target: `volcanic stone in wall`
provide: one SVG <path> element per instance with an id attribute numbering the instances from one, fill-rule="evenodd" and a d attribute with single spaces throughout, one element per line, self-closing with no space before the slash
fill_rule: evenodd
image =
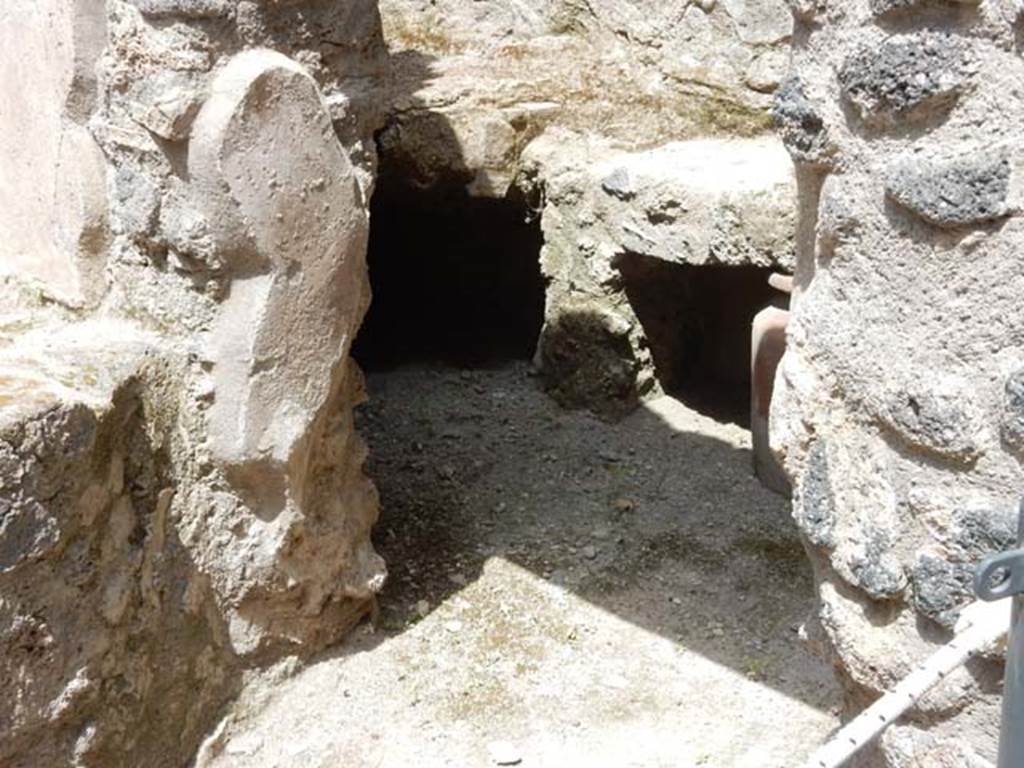
<path id="1" fill-rule="evenodd" d="M 929 5 L 940 5 L 945 2 L 967 6 L 977 6 L 981 0 L 871 0 L 870 5 L 872 11 L 876 14 L 880 16 L 890 12 L 916 8 Z"/>
<path id="2" fill-rule="evenodd" d="M 834 533 L 836 510 L 830 479 L 826 442 L 818 440 L 808 454 L 805 472 L 794 499 L 794 517 L 800 529 L 809 541 L 819 547 L 831 547 L 835 545 Z"/>
<path id="3" fill-rule="evenodd" d="M 886 395 L 881 416 L 881 421 L 912 449 L 924 450 L 954 461 L 971 462 L 978 458 L 986 438 L 986 429 L 981 412 L 975 404 L 968 384 L 953 377 L 945 376 L 932 381 L 918 381 L 892 389 Z"/>
<path id="4" fill-rule="evenodd" d="M 980 561 L 991 553 L 1011 549 L 1017 544 L 1017 507 L 989 509 L 968 507 L 953 511 L 951 527 L 944 537 L 918 553 L 911 573 L 914 589 L 914 603 L 917 610 L 948 629 L 952 629 L 964 604 L 969 602 L 974 598 L 973 579 Z"/>
<path id="5" fill-rule="evenodd" d="M 986 223 L 1010 215 L 1014 210 L 1008 202 L 1011 171 L 1009 155 L 1005 149 L 994 148 L 977 151 L 954 153 L 952 157 L 938 158 L 918 153 L 901 158 L 886 175 L 885 182 L 887 192 L 890 197 L 928 222 L 940 227 L 954 227 Z"/>
<path id="6" fill-rule="evenodd" d="M 805 94 L 799 77 L 791 76 L 776 90 L 773 114 L 776 129 L 795 162 L 828 167 L 833 161 L 837 146 L 830 140 L 829 133 L 817 108 Z"/>
<path id="7" fill-rule="evenodd" d="M 890 38 L 881 43 L 859 47 L 844 60 L 838 74 L 839 83 L 844 97 L 864 121 L 878 125 L 914 120 L 954 102 L 966 86 L 970 70 L 968 49 L 962 41 L 947 34 L 917 34 Z"/>

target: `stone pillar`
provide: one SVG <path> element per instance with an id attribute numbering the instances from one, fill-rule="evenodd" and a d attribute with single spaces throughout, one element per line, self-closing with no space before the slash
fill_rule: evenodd
<path id="1" fill-rule="evenodd" d="M 1009 0 L 951 3 L 922 0 L 794 0 L 794 76 L 779 89 L 776 122 L 797 166 L 801 217 L 792 315 L 772 413 L 772 442 L 795 486 L 794 513 L 814 562 L 819 590 L 821 628 L 849 696 L 850 711 L 860 708 L 911 670 L 915 662 L 949 639 L 958 611 L 971 600 L 970 576 L 980 557 L 1013 544 L 1015 506 L 1024 486 L 1020 464 L 1024 316 L 1019 309 L 1024 219 L 1019 214 L 1024 109 L 1021 6 Z M 864 765 L 910 766 L 974 765 L 978 758 L 994 761 L 1000 670 L 998 660 L 977 660 L 952 676 L 886 736 Z"/>

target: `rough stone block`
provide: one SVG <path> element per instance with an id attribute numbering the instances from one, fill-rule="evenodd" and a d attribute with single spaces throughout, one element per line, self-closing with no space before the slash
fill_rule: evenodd
<path id="1" fill-rule="evenodd" d="M 775 267 L 789 272 L 796 228 L 794 201 L 796 186 L 791 162 L 780 142 L 773 138 L 676 142 L 643 152 L 623 152 L 601 144 L 590 145 L 581 137 L 553 132 L 535 140 L 524 156 L 528 173 L 544 179 L 542 224 L 545 240 L 541 268 L 550 279 L 538 360 L 560 401 L 618 414 L 636 405 L 640 397 L 657 390 L 651 345 L 644 337 L 642 325 L 623 293 L 623 258 L 645 258 L 666 265 L 711 265 Z M 608 317 L 617 318 L 615 332 L 597 331 Z M 575 339 L 565 339 L 565 327 L 580 335 Z M 587 322 L 579 318 L 581 305 L 591 317 Z M 570 371 L 591 371 L 590 375 L 563 375 Z"/>
<path id="2" fill-rule="evenodd" d="M 986 429 L 982 414 L 975 404 L 968 384 L 954 377 L 947 376 L 928 382 L 916 381 L 903 388 L 894 388 L 887 393 L 883 410 L 880 414 L 882 422 L 908 446 L 924 450 L 957 462 L 973 462 L 982 453 L 985 440 L 984 433 Z"/>
<path id="3" fill-rule="evenodd" d="M 778 42 L 790 36 L 792 29 L 792 23 L 785 0 L 770 0 L 759 2 L 751 2 L 751 0 L 721 0 L 726 11 L 736 24 L 740 39 L 746 43 L 754 45 L 767 45 Z"/>
<path id="4" fill-rule="evenodd" d="M 798 78 L 793 76 L 784 81 L 776 92 L 773 108 L 773 116 L 777 130 L 795 162 L 826 166 L 833 162 L 837 149 L 831 140 L 823 119 L 813 104 L 806 96 Z"/>
<path id="5" fill-rule="evenodd" d="M 916 34 L 890 38 L 878 45 L 864 46 L 851 53 L 844 61 L 838 73 L 838 79 L 844 97 L 857 111 L 862 119 L 870 123 L 887 124 L 910 121 L 924 115 L 926 110 L 933 110 L 952 103 L 965 88 L 970 72 L 968 48 L 954 36 L 939 34 Z"/>
<path id="6" fill-rule="evenodd" d="M 285 466 L 323 407 L 367 304 L 364 254 L 368 227 L 365 205 L 351 165 L 334 135 L 331 122 L 314 80 L 298 65 L 274 51 L 258 50 L 238 55 L 218 74 L 208 100 L 195 120 L 189 162 L 198 209 L 204 211 L 232 287 L 207 342 L 216 388 L 210 419 L 216 457 L 227 465 L 261 465 L 256 474 L 266 475 L 265 461 Z"/>
<path id="7" fill-rule="evenodd" d="M 164 83 L 152 84 L 129 105 L 129 110 L 136 121 L 152 133 L 167 141 L 180 141 L 187 136 L 192 122 L 200 106 L 200 95 L 192 85 L 183 79 L 167 78 Z"/>
<path id="8" fill-rule="evenodd" d="M 7 765 L 170 765 L 166 749 L 196 741 L 233 688 L 231 654 L 226 650 L 212 598 L 181 540 L 168 509 L 176 488 L 167 476 L 166 434 L 157 423 L 174 409 L 173 401 L 142 403 L 140 382 L 155 357 L 154 338 L 127 323 L 103 320 L 58 327 L 46 325 L 25 332 L 0 350 L 0 685 L 17 695 L 0 696 L 0 763 Z M 147 715 L 156 704 L 163 714 L 154 720 Z M 159 689 L 158 706 L 150 692 Z"/>
<path id="9" fill-rule="evenodd" d="M 837 511 L 832 489 L 826 443 L 820 440 L 815 442 L 807 455 L 806 467 L 794 493 L 794 517 L 800 529 L 810 542 L 820 547 L 828 548 L 835 545 L 835 528 Z"/>
<path id="10" fill-rule="evenodd" d="M 988 150 L 958 153 L 948 157 L 932 157 L 916 154 L 901 158 L 886 175 L 885 182 L 887 195 L 931 224 L 942 227 L 955 227 L 986 223 L 1008 216 L 1015 211 L 1008 201 L 1011 169 L 1008 153 L 1004 149 L 994 148 Z"/>

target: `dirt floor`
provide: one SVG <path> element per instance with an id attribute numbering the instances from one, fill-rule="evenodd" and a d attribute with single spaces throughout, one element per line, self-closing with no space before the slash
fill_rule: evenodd
<path id="1" fill-rule="evenodd" d="M 383 508 L 375 539 L 391 570 L 376 629 L 368 625 L 293 677 L 286 667 L 253 681 L 199 761 L 199 765 L 367 768 L 398 766 L 594 766 L 764 768 L 795 765 L 836 726 L 839 692 L 829 671 L 800 638 L 800 626 L 813 608 L 812 578 L 785 500 L 761 488 L 750 473 L 749 432 L 705 418 L 668 397 L 652 402 L 619 424 L 608 424 L 584 412 L 564 412 L 540 391 L 525 362 L 484 370 L 461 370 L 424 364 L 370 376 L 371 400 L 358 419 L 374 453 L 369 469 L 379 484 Z"/>

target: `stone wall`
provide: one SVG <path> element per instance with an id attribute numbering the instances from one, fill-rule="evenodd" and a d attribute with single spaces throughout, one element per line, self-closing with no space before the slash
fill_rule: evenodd
<path id="1" fill-rule="evenodd" d="M 439 0 L 384 0 L 380 3 L 386 40 L 392 53 L 391 114 L 381 145 L 419 185 L 456 180 L 476 195 L 503 196 L 513 178 L 521 152 L 531 139 L 549 127 L 607 139 L 624 149 L 650 148 L 669 141 L 708 135 L 750 136 L 768 132 L 770 95 L 786 73 L 791 22 L 784 0 L 734 0 L 664 3 L 647 0 Z"/>
<path id="2" fill-rule="evenodd" d="M 852 709 L 863 705 L 911 670 L 913 663 L 949 639 L 959 609 L 972 599 L 970 582 L 974 565 L 985 555 L 1012 545 L 1022 480 L 1020 462 L 1020 372 L 1024 359 L 1024 319 L 1016 305 L 1024 280 L 1019 264 L 1024 235 L 1020 190 L 1024 18 L 1018 3 L 1000 0 L 970 3 L 856 1 L 848 2 L 793 2 L 795 75 L 780 88 L 775 115 L 797 167 L 800 211 L 794 303 L 788 350 L 779 373 L 772 419 L 773 440 L 795 485 L 794 512 L 817 570 L 825 644 L 847 684 Z M 994 760 L 1001 667 L 996 661 L 978 660 L 954 674 L 901 724 L 889 730 L 868 763 L 900 766 L 974 765 L 977 757 Z"/>
<path id="3" fill-rule="evenodd" d="M 392 113 L 384 139 L 389 151 L 401 158 L 421 184 L 459 175 L 475 195 L 504 195 L 523 147 L 533 136 L 550 127 L 607 138 L 626 148 L 643 148 L 698 135 L 754 135 L 768 130 L 767 110 L 773 90 L 787 70 L 786 42 L 793 26 L 783 0 L 665 3 L 644 0 L 583 2 L 576 0 L 475 0 L 384 0 L 381 4 L 386 39 L 393 54 Z"/>
<path id="4" fill-rule="evenodd" d="M 538 363 L 563 402 L 618 414 L 655 389 L 659 343 L 631 295 L 630 280 L 655 286 L 665 267 L 794 267 L 795 307 L 772 415 L 772 439 L 795 486 L 794 512 L 819 577 L 822 641 L 846 681 L 851 711 L 864 705 L 949 636 L 977 559 L 1012 542 L 1024 444 L 1024 323 L 1014 305 L 1024 279 L 1018 267 L 1024 22 L 1016 1 L 792 0 L 792 19 L 778 0 L 670 4 L 606 2 L 384 2 L 390 61 L 374 0 L 106 0 L 8 0 L 0 11 L 0 73 L 6 86 L 0 121 L 4 182 L 0 190 L 0 624 L 0 704 L 0 762 L 6 765 L 178 765 L 191 753 L 248 671 L 290 654 L 308 654 L 340 636 L 369 610 L 385 570 L 368 542 L 377 504 L 350 416 L 363 391 L 348 351 L 369 300 L 364 259 L 378 140 L 390 171 L 419 187 L 452 183 L 474 196 L 505 196 L 513 185 L 542 220 L 548 298 Z M 866 759 L 889 766 L 964 764 L 992 756 L 1001 666 L 981 658 L 952 677 Z M 765 132 L 771 91 L 782 81 L 791 36 L 796 74 L 780 86 L 773 112 L 796 174 Z"/>
<path id="5" fill-rule="evenodd" d="M 784 0 L 660 3 L 645 0 L 582 2 L 571 0 L 441 0 L 382 0 L 381 13 L 392 62 L 388 121 L 378 138 L 382 157 L 382 183 L 528 201 L 524 216 L 539 218 L 545 239 L 541 264 L 549 288 L 536 361 L 552 393 L 564 404 L 619 416 L 662 389 L 654 362 L 659 342 L 644 327 L 626 289 L 628 262 L 661 265 L 713 265 L 791 268 L 795 227 L 793 172 L 778 141 L 771 136 L 771 94 L 786 74 L 792 19 Z"/>
<path id="6" fill-rule="evenodd" d="M 385 571 L 368 540 L 378 501 L 362 471 L 365 449 L 352 427 L 352 408 L 363 398 L 360 374 L 347 354 L 369 300 L 364 257 L 375 159 L 372 134 L 381 121 L 380 82 L 386 60 L 374 1 L 269 3 L 210 0 L 13 0 L 0 9 L 0 67 L 6 85 L 0 127 L 3 167 L 0 267 L 0 677 L 0 762 L 5 765 L 176 766 L 187 760 L 247 671 L 288 654 L 307 654 L 336 639 L 369 610 Z"/>
<path id="7" fill-rule="evenodd" d="M 630 411 L 643 399 L 674 388 L 697 341 L 686 336 L 711 318 L 699 316 L 701 286 L 692 268 L 735 270 L 750 266 L 792 270 L 795 226 L 795 184 L 791 163 L 775 137 L 748 139 L 722 138 L 672 142 L 647 151 L 622 151 L 597 138 L 582 139 L 551 129 L 526 147 L 519 181 L 538 202 L 544 241 L 540 263 L 548 284 L 543 328 L 535 358 L 550 392 L 566 406 L 588 408 L 614 418 Z M 736 318 L 745 344 L 753 314 L 772 300 L 766 277 L 752 295 L 733 280 L 734 288 L 713 311 L 724 320 Z M 748 356 L 740 346 L 730 350 L 745 371 Z M 707 356 L 690 364 L 713 366 Z"/>

